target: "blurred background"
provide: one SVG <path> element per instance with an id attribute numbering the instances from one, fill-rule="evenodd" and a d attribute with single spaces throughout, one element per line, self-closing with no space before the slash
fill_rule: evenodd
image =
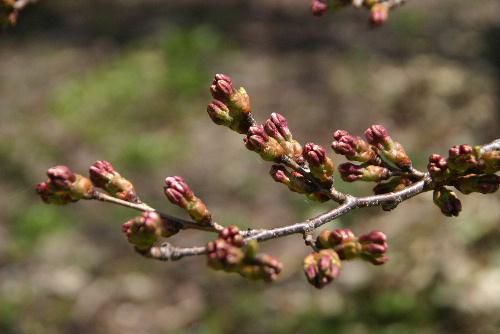
<path id="1" fill-rule="evenodd" d="M 285 115 L 296 138 L 303 143 L 310 141 L 329 147 L 333 131 L 341 128 L 360 135 L 370 124 L 383 123 L 408 150 L 419 168 L 424 170 L 429 153 L 445 154 L 450 146 L 463 143 L 482 144 L 500 136 L 500 1 L 415 0 L 393 12 L 386 26 L 372 31 L 367 24 L 367 11 L 349 9 L 317 19 L 310 14 L 310 0 L 194 0 L 172 1 L 146 0 L 41 1 L 21 12 L 19 24 L 0 35 L 0 333 L 354 333 L 500 333 L 500 195 L 460 195 L 464 208 L 459 218 L 445 218 L 434 205 L 429 192 L 406 202 L 390 213 L 375 208 L 353 212 L 327 227 L 350 227 L 357 233 L 379 229 L 389 234 L 391 260 L 381 268 L 354 261 L 346 264 L 339 280 L 319 292 L 306 282 L 301 263 L 308 251 L 299 235 L 262 244 L 263 250 L 278 257 L 286 267 L 280 279 L 272 284 L 257 283 L 206 268 L 203 256 L 166 264 L 137 256 L 120 231 L 121 223 L 137 215 L 134 211 L 91 201 L 60 207 L 44 205 L 34 193 L 34 185 L 44 180 L 47 167 L 65 163 L 83 175 L 95 160 L 106 159 L 136 184 L 142 198 L 158 209 L 184 216 L 162 196 L 163 177 L 180 174 L 207 203 L 219 222 L 247 227 L 271 227 L 300 221 L 332 208 L 332 204 L 315 204 L 273 182 L 268 175 L 269 165 L 244 148 L 241 136 L 212 123 L 204 110 L 210 99 L 208 88 L 214 73 L 226 73 L 249 92 L 255 116 L 262 123 L 272 111 Z M 175 236 L 172 242 L 182 246 L 205 244 L 212 235 L 189 231 Z M 370 194 L 372 184 L 339 184 L 339 189 L 359 195 Z"/>

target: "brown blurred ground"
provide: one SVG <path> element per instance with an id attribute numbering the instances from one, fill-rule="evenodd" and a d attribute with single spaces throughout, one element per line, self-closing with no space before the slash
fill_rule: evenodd
<path id="1" fill-rule="evenodd" d="M 385 27 L 373 31 L 365 24 L 367 12 L 348 10 L 319 19 L 310 16 L 309 1 L 170 1 L 136 0 L 80 1 L 42 1 L 23 12 L 19 24 L 0 37 L 0 333 L 500 333 L 500 196 L 462 195 L 464 210 L 459 218 L 452 219 L 441 216 L 427 194 L 406 202 L 390 214 L 372 208 L 345 216 L 335 226 L 348 226 L 358 233 L 377 228 L 389 234 L 391 262 L 380 268 L 355 262 L 347 264 L 339 281 L 318 292 L 306 283 L 300 268 L 307 250 L 298 236 L 264 244 L 262 248 L 282 259 L 286 268 L 282 278 L 271 286 L 208 270 L 202 257 L 175 263 L 151 262 L 135 254 L 120 233 L 120 224 L 136 213 L 96 203 L 80 203 L 62 208 L 43 205 L 33 193 L 33 185 L 43 180 L 46 167 L 64 163 L 83 173 L 97 159 L 109 159 L 139 187 L 142 196 L 155 206 L 182 215 L 162 198 L 162 179 L 168 175 L 183 175 L 210 206 L 218 221 L 243 227 L 278 226 L 310 217 L 331 207 L 312 203 L 283 189 L 267 176 L 269 166 L 244 148 L 239 136 L 211 123 L 204 110 L 209 98 L 207 87 L 214 73 L 227 73 L 250 93 L 255 116 L 262 122 L 272 111 L 286 115 L 295 137 L 304 142 L 313 141 L 328 147 L 333 130 L 343 128 L 359 134 L 372 123 L 385 124 L 399 141 L 406 145 L 419 168 L 424 168 L 430 152 L 443 153 L 454 143 L 481 144 L 500 136 L 500 3 L 496 1 L 412 1 L 394 13 Z M 204 244 L 209 236 L 187 232 L 173 238 L 178 245 Z M 342 190 L 368 195 L 370 185 L 339 185 Z"/>

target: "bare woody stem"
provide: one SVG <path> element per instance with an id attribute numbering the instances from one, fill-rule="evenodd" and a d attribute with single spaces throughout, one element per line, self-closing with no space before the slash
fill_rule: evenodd
<path id="1" fill-rule="evenodd" d="M 409 173 L 422 179 L 401 191 L 385 194 L 361 197 L 355 197 L 351 195 L 340 193 L 332 195 L 341 205 L 316 217 L 290 225 L 268 229 L 250 229 L 241 232 L 246 242 L 253 240 L 264 241 L 275 239 L 295 234 L 309 235 L 313 231 L 323 225 L 349 213 L 354 210 L 359 208 L 389 205 L 395 207 L 400 203 L 422 193 L 433 190 L 432 180 L 428 174 L 412 169 Z M 116 204 L 141 211 L 156 211 L 164 218 L 179 225 L 183 229 L 195 229 L 213 232 L 219 232 L 223 227 L 216 223 L 209 227 L 201 226 L 195 223 L 160 212 L 143 203 L 132 203 L 120 200 L 97 191 L 94 196 L 95 200 Z M 203 255 L 207 253 L 206 247 L 200 246 L 182 248 L 174 246 L 166 242 L 160 245 L 154 246 L 145 251 L 137 251 L 142 255 L 147 257 L 165 261 L 173 261 L 189 256 Z M 480 150 L 483 153 L 500 149 L 500 138 L 490 143 L 483 145 Z M 287 164 L 292 168 L 301 170 L 302 166 Z M 309 171 L 303 168 L 302 172 L 307 175 Z"/>

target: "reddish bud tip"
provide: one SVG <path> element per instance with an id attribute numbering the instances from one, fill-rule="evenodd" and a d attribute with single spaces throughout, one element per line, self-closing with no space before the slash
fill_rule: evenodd
<path id="1" fill-rule="evenodd" d="M 326 157 L 326 153 L 325 149 L 321 146 L 313 143 L 308 143 L 304 145 L 303 155 L 304 159 L 312 166 L 314 166 L 318 167 L 324 163 L 325 163 Z"/>
<path id="2" fill-rule="evenodd" d="M 325 0 L 313 0 L 311 6 L 311 10 L 314 16 L 320 16 L 327 12 L 328 8 L 328 5 Z"/>
<path id="3" fill-rule="evenodd" d="M 55 186 L 62 189 L 69 189 L 70 185 L 76 180 L 76 175 L 67 166 L 62 165 L 56 166 L 48 169 L 47 174 L 51 183 Z"/>
<path id="4" fill-rule="evenodd" d="M 383 24 L 387 21 L 389 14 L 389 9 L 387 5 L 381 4 L 376 4 L 371 8 L 369 22 L 374 26 L 379 26 Z"/>

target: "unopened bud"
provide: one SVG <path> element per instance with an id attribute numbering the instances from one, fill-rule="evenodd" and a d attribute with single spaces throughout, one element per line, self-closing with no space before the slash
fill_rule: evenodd
<path id="1" fill-rule="evenodd" d="M 272 137 L 269 137 L 265 131 L 263 125 L 257 125 L 249 128 L 247 136 L 244 140 L 245 145 L 248 149 L 259 153 L 262 159 L 268 161 L 279 161 L 285 154 L 284 148 L 280 145 L 278 141 Z"/>
<path id="2" fill-rule="evenodd" d="M 429 158 L 429 162 L 427 168 L 431 177 L 434 182 L 440 183 L 445 182 L 448 177 L 450 173 L 448 169 L 448 165 L 446 159 L 441 156 L 442 155 L 436 154 L 432 154 Z"/>
<path id="3" fill-rule="evenodd" d="M 387 239 L 386 235 L 382 232 L 378 231 L 373 231 L 367 234 L 362 235 L 357 239 L 361 245 L 361 252 L 360 256 L 365 260 L 370 262 L 376 265 L 381 265 L 387 262 L 388 258 L 386 254 L 388 249 Z"/>
<path id="4" fill-rule="evenodd" d="M 453 184 L 454 187 L 464 194 L 469 194 L 473 192 L 478 192 L 484 194 L 492 193 L 496 192 L 499 188 L 500 182 L 500 176 L 493 174 L 489 174 L 479 175 L 471 174 L 465 176 L 454 179 Z"/>
<path id="5" fill-rule="evenodd" d="M 458 174 L 463 174 L 469 171 L 475 171 L 478 167 L 478 162 L 473 149 L 470 145 L 464 144 L 462 145 L 456 145 L 449 149 L 448 166 L 450 170 Z"/>
<path id="6" fill-rule="evenodd" d="M 365 136 L 367 140 L 371 145 L 375 146 L 386 159 L 401 168 L 407 168 L 411 167 L 411 161 L 406 152 L 400 143 L 393 141 L 389 135 L 387 130 L 381 125 L 373 125 L 365 131 Z"/>
<path id="7" fill-rule="evenodd" d="M 333 181 L 332 177 L 334 172 L 335 165 L 330 158 L 326 156 L 326 152 L 323 147 L 312 143 L 307 143 L 304 147 L 303 155 L 304 159 L 308 162 L 312 173 L 314 177 L 318 179 L 322 182 L 328 183 L 332 183 Z"/>
<path id="8" fill-rule="evenodd" d="M 250 102 L 249 97 L 244 88 L 234 89 L 232 81 L 229 76 L 222 74 L 216 74 L 210 88 L 211 93 L 214 98 L 223 102 L 227 105 L 234 115 L 241 114 L 246 114 L 250 113 Z"/>
<path id="9" fill-rule="evenodd" d="M 223 239 L 224 240 L 230 244 L 235 246 L 237 247 L 241 247 L 245 244 L 244 239 L 239 230 L 237 226 L 233 225 L 230 225 L 219 232 L 219 238 Z"/>
<path id="10" fill-rule="evenodd" d="M 313 15 L 317 16 L 321 16 L 325 13 L 326 13 L 328 9 L 328 5 L 326 1 L 327 0 L 312 0 L 311 9 Z"/>
<path id="11" fill-rule="evenodd" d="M 341 262 L 337 253 L 331 249 L 323 249 L 318 252 L 312 253 L 305 257 L 304 262 L 304 272 L 309 283 L 319 289 L 321 289 L 339 276 L 341 268 Z"/>
<path id="12" fill-rule="evenodd" d="M 78 174 L 73 173 L 67 166 L 57 166 L 50 168 L 47 172 L 48 180 L 37 185 L 36 187 L 36 191 L 44 202 L 51 204 L 57 204 L 62 205 L 77 201 L 81 199 L 91 199 L 94 194 L 94 188 L 90 180 Z"/>
<path id="13" fill-rule="evenodd" d="M 138 202 L 139 200 L 135 188 L 131 182 L 120 175 L 108 161 L 96 161 L 89 169 L 90 179 L 95 186 L 103 189 L 113 196 L 120 199 L 131 202 Z"/>
<path id="14" fill-rule="evenodd" d="M 389 14 L 389 7 L 382 3 L 381 4 L 377 4 L 372 6 L 370 10 L 370 16 L 369 20 L 372 25 L 375 26 L 379 26 L 383 24 L 387 21 Z"/>
<path id="15" fill-rule="evenodd" d="M 275 164 L 271 167 L 270 174 L 275 181 L 286 185 L 290 190 L 290 191 L 305 194 L 309 194 L 313 193 L 317 190 L 314 185 L 309 182 L 303 175 L 299 173 L 294 171 L 290 172 L 284 166 Z"/>
<path id="16" fill-rule="evenodd" d="M 168 237 L 177 233 L 179 229 L 176 225 L 172 224 L 166 220 L 161 218 L 157 212 L 149 211 L 142 214 L 142 215 L 128 221 L 122 225 L 122 231 L 127 236 L 129 243 L 133 244 L 138 250 L 145 250 L 151 247 L 162 237 Z"/>
<path id="17" fill-rule="evenodd" d="M 352 259 L 356 257 L 360 254 L 361 247 L 352 231 L 349 229 L 336 229 L 334 230 L 323 230 L 320 234 L 317 239 L 317 245 L 321 248 L 331 248 L 336 251 L 341 260 L 348 260 Z"/>
<path id="18" fill-rule="evenodd" d="M 207 264 L 212 268 L 216 270 L 222 270 L 226 271 L 231 272 L 237 271 L 239 266 L 244 258 L 244 252 L 239 248 L 234 246 L 222 239 L 218 239 L 207 244 Z"/>
<path id="19" fill-rule="evenodd" d="M 391 172 L 387 168 L 379 166 L 370 165 L 362 166 L 364 165 L 359 166 L 351 163 L 344 163 L 338 166 L 338 170 L 341 175 L 342 179 L 347 182 L 353 182 L 359 180 L 364 181 L 368 181 L 377 182 L 388 179 L 391 175 Z"/>
<path id="20" fill-rule="evenodd" d="M 186 210 L 193 220 L 201 224 L 210 225 L 211 221 L 211 214 L 204 202 L 200 198 L 196 197 L 191 189 L 181 176 L 174 176 L 172 177 L 166 177 L 165 182 L 164 193 L 170 202 Z"/>
<path id="21" fill-rule="evenodd" d="M 286 119 L 283 115 L 276 113 L 272 113 L 270 118 L 265 122 L 264 126 L 264 130 L 267 135 L 275 139 L 283 148 L 287 156 L 293 158 L 294 160 L 302 154 L 302 146 L 295 140 L 294 140 Z"/>
<path id="22" fill-rule="evenodd" d="M 454 192 L 444 187 L 439 188 L 434 190 L 433 195 L 433 202 L 439 207 L 441 211 L 444 215 L 449 217 L 454 216 L 458 216 L 461 210 L 462 206 L 460 201 Z"/>
<path id="23" fill-rule="evenodd" d="M 332 147 L 334 151 L 338 154 L 344 155 L 348 160 L 369 163 L 375 165 L 379 165 L 379 160 L 376 153 L 369 144 L 360 137 L 351 135 L 347 131 L 343 130 L 336 130 L 333 136 L 334 140 L 332 143 Z"/>
<path id="24" fill-rule="evenodd" d="M 263 280 L 266 282 L 272 282 L 276 280 L 278 276 L 281 272 L 283 267 L 282 263 L 272 256 L 265 254 L 261 254 L 252 259 L 245 259 L 245 262 L 238 271 L 240 275 L 246 278 L 254 280 Z"/>

